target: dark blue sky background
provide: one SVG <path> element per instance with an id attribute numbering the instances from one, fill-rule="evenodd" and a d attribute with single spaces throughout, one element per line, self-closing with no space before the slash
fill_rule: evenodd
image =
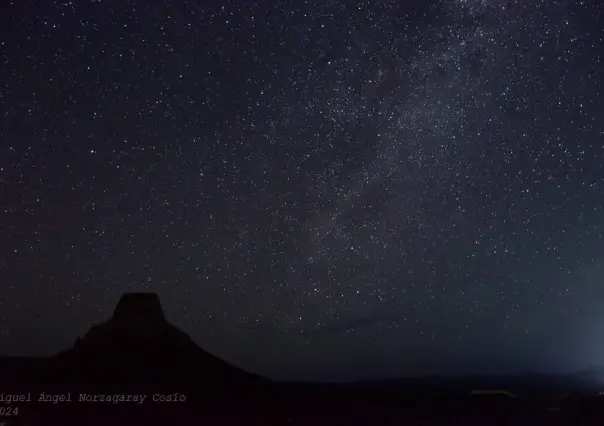
<path id="1" fill-rule="evenodd" d="M 433 373 L 568 370 L 600 363 L 604 356 L 604 178 L 603 7 L 600 1 L 479 0 L 328 2 L 297 1 L 168 2 L 75 0 L 47 3 L 2 2 L 0 14 L 0 353 L 46 356 L 65 348 L 95 323 L 109 316 L 123 291 L 158 291 L 168 318 L 206 349 L 243 367 L 276 378 L 354 378 Z"/>

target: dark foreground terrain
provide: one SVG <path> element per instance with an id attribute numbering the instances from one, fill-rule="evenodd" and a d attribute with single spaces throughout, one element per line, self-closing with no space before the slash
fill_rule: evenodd
<path id="1" fill-rule="evenodd" d="M 604 398 L 591 395 L 536 395 L 530 398 L 516 398 L 495 395 L 474 396 L 459 394 L 420 393 L 407 391 L 383 390 L 281 385 L 273 387 L 193 389 L 184 386 L 146 387 L 126 386 L 104 387 L 46 387 L 44 391 L 33 388 L 28 389 L 33 401 L 3 404 L 3 407 L 20 408 L 17 416 L 4 416 L 5 425 L 131 425 L 136 424 L 159 425 L 251 424 L 274 425 L 461 425 L 465 426 L 506 425 L 604 425 Z M 109 395 L 109 398 L 121 398 L 122 402 L 103 401 L 101 396 L 97 401 L 78 401 L 83 392 L 90 400 L 93 394 Z M 36 402 L 42 391 L 46 398 L 64 398 L 63 402 Z M 145 395 L 145 401 L 133 400 L 139 395 Z M 174 399 L 160 402 L 158 398 Z"/>
<path id="2" fill-rule="evenodd" d="M 244 371 L 213 356 L 194 344 L 189 337 L 165 320 L 157 295 L 141 293 L 124 295 L 109 320 L 93 328 L 69 349 L 51 358 L 4 358 L 0 360 L 0 421 L 4 425 L 172 425 L 244 424 L 281 425 L 477 425 L 604 425 L 604 399 L 592 374 L 557 377 L 534 375 L 518 377 L 481 377 L 458 379 L 434 377 L 370 383 L 353 383 L 344 385 L 275 383 Z"/>

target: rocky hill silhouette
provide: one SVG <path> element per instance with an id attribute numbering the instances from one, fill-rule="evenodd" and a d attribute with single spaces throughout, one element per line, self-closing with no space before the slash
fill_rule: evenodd
<path id="1" fill-rule="evenodd" d="M 0 359 L 0 392 L 3 398 L 7 395 L 31 395 L 34 402 L 23 402 L 18 405 L 1 402 L 0 424 L 11 426 L 60 424 L 65 425 L 99 425 L 248 424 L 446 424 L 451 419 L 459 419 L 459 424 L 504 424 L 558 425 L 603 424 L 604 416 L 599 390 L 601 382 L 597 367 L 579 374 L 564 376 L 529 374 L 514 376 L 439 377 L 435 376 L 336 384 L 316 383 L 274 383 L 229 364 L 199 347 L 184 333 L 166 319 L 158 295 L 151 293 L 131 293 L 123 295 L 110 318 L 92 327 L 67 350 L 49 358 L 28 358 L 12 357 Z M 116 404 L 76 402 L 82 393 L 107 395 L 142 394 L 147 395 L 146 404 Z M 187 401 L 179 404 L 154 402 L 154 395 L 173 393 L 185 396 Z M 41 393 L 67 397 L 75 402 L 57 404 L 35 401 Z M 9 418 L 6 414 L 8 406 L 20 408 L 20 414 Z"/>
<path id="2" fill-rule="evenodd" d="M 8 380 L 14 383 L 105 385 L 119 384 L 154 385 L 161 386 L 169 384 L 191 387 L 229 387 L 237 385 L 265 384 L 269 381 L 230 364 L 207 352 L 196 345 L 188 335 L 173 325 L 165 318 L 159 297 L 156 293 L 127 293 L 122 296 L 111 318 L 93 327 L 70 348 L 50 358 L 5 358 L 0 369 L 4 374 L 4 384 Z"/>

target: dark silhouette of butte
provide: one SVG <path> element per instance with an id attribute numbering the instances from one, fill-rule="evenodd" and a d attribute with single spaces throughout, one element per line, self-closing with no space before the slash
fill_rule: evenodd
<path id="1" fill-rule="evenodd" d="M 88 385 L 101 384 L 147 384 L 151 385 L 174 384 L 202 387 L 230 387 L 237 385 L 268 383 L 269 381 L 232 365 L 205 351 L 195 344 L 188 335 L 166 320 L 158 294 L 152 293 L 126 293 L 120 299 L 111 318 L 93 327 L 81 338 L 77 338 L 73 347 L 64 351 L 53 357 L 24 363 L 13 360 L 12 364 L 20 368 L 12 368 L 12 374 L 16 380 L 24 379 L 31 382 L 84 384 Z"/>
<path id="2" fill-rule="evenodd" d="M 147 320 L 161 322 L 165 320 L 159 297 L 156 293 L 125 293 L 118 303 L 113 314 L 113 318 L 117 320 L 124 320 L 126 321 L 135 319 L 137 317 L 144 318 Z"/>

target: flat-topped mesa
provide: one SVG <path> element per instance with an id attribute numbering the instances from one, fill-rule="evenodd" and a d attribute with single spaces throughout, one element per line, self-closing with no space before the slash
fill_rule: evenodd
<path id="1" fill-rule="evenodd" d="M 114 310 L 113 315 L 107 320 L 92 326 L 81 339 L 77 339 L 74 346 L 77 350 L 89 353 L 94 353 L 98 352 L 120 354 L 125 351 L 129 352 L 148 349 L 149 345 L 153 347 L 159 347 L 169 342 L 172 347 L 175 340 L 185 341 L 188 336 L 168 322 L 164 315 L 159 296 L 155 293 L 142 293 L 126 293 L 122 295 Z M 137 348 L 132 348 L 133 344 Z"/>
<path id="2" fill-rule="evenodd" d="M 166 321 L 158 294 L 154 293 L 147 293 L 141 292 L 139 293 L 127 293 L 122 296 L 117 305 L 114 311 L 112 319 L 119 322 L 125 321 L 129 321 L 136 319 L 154 323 Z"/>

